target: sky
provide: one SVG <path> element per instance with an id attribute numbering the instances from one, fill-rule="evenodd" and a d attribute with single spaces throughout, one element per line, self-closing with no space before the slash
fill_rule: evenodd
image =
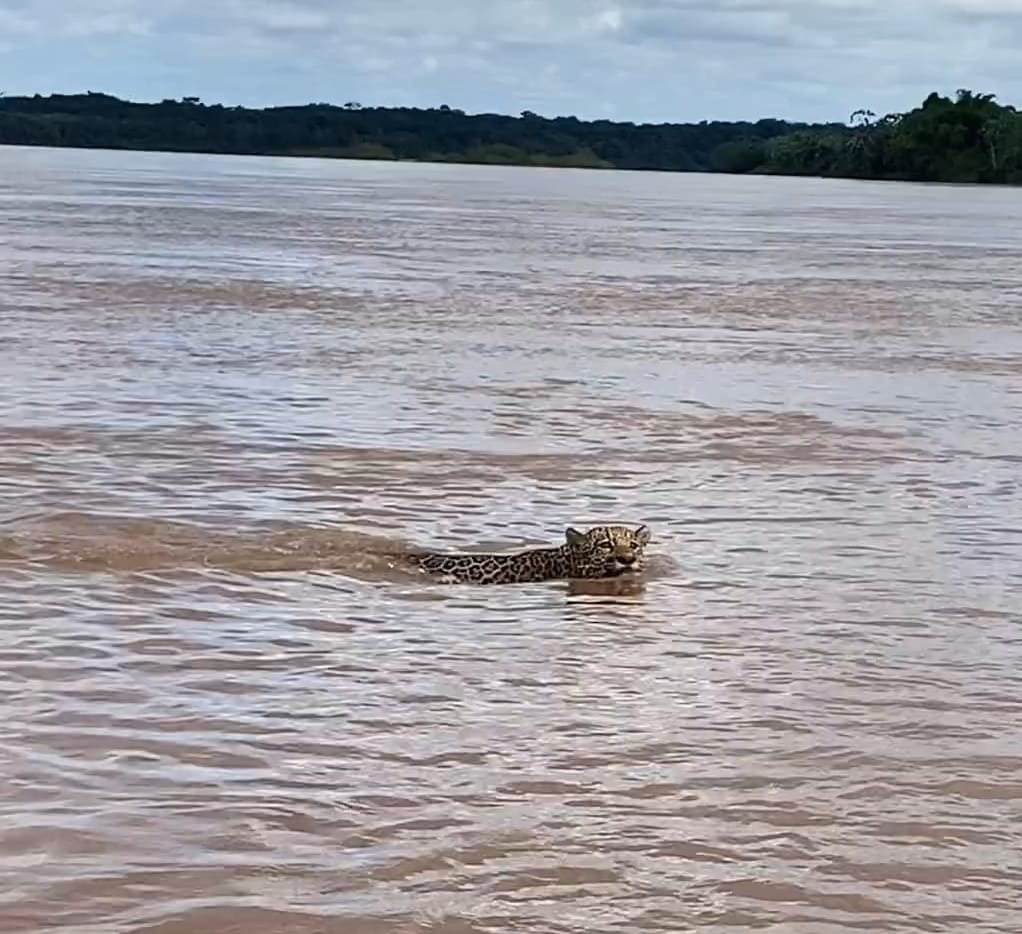
<path id="1" fill-rule="evenodd" d="M 521 112 L 651 122 L 777 118 L 841 122 L 861 106 L 881 114 L 911 109 L 932 90 L 951 95 L 961 86 L 1022 107 L 1022 5 L 1022 0 L 0 0 L 0 93 L 11 94 L 99 91 L 138 101 L 196 96 L 208 103 L 254 106 L 323 102 L 391 106 L 451 106 L 471 112 Z"/>

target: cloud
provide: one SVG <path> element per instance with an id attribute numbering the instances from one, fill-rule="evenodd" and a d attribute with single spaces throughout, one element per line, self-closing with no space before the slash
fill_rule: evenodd
<path id="1" fill-rule="evenodd" d="M 106 34 L 128 36 L 137 36 L 147 33 L 151 19 L 145 12 L 145 6 L 133 0 L 77 0 L 71 5 L 55 0 L 0 0 L 0 37 L 10 40 L 18 37 L 53 36 L 80 38 Z"/>
<path id="2" fill-rule="evenodd" d="M 251 0 L 83 0 L 0 0 L 0 86 L 7 94 L 98 89 L 146 100 L 195 93 L 208 100 L 255 105 L 325 100 L 425 106 L 446 103 L 473 111 L 568 113 L 650 121 L 771 116 L 841 120 L 860 105 L 882 112 L 915 106 L 931 89 L 949 93 L 964 85 L 1022 105 L 1022 80 L 1015 51 L 1022 36 L 1022 0 L 655 0 L 508 0 L 490 4 L 469 0 Z"/>
<path id="3" fill-rule="evenodd" d="M 938 0 L 938 7 L 955 14 L 964 19 L 1010 19 L 1019 17 L 1022 13 L 1022 2 L 1018 0 Z"/>

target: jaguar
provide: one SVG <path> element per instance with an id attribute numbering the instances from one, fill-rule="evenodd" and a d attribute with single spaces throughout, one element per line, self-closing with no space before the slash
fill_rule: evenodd
<path id="1" fill-rule="evenodd" d="M 651 537 L 646 524 L 635 528 L 619 525 L 604 525 L 581 531 L 569 526 L 565 531 L 565 543 L 560 546 L 534 549 L 506 554 L 447 553 L 427 551 L 405 553 L 402 557 L 413 566 L 451 582 L 484 585 L 540 582 L 558 579 L 594 579 L 616 577 L 625 573 L 641 570 L 644 564 L 644 550 Z"/>

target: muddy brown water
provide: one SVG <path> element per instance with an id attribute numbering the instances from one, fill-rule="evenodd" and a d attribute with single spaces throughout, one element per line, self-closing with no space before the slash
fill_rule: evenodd
<path id="1" fill-rule="evenodd" d="M 10 149 L 0 150 L 0 928 L 4 933 L 531 932 L 1022 932 L 1022 192 L 968 187 Z M 654 534 L 649 569 L 634 586 L 447 587 L 401 571 L 376 553 L 403 544 L 511 548 L 560 540 L 565 524 L 648 522 Z"/>

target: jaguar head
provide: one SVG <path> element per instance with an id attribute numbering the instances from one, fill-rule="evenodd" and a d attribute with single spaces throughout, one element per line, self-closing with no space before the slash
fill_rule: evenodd
<path id="1" fill-rule="evenodd" d="M 644 548 L 651 538 L 647 526 L 641 525 L 635 529 L 624 526 L 597 526 L 583 532 L 570 527 L 565 531 L 566 544 L 574 574 L 581 578 L 614 577 L 630 571 L 640 570 L 644 562 Z"/>

